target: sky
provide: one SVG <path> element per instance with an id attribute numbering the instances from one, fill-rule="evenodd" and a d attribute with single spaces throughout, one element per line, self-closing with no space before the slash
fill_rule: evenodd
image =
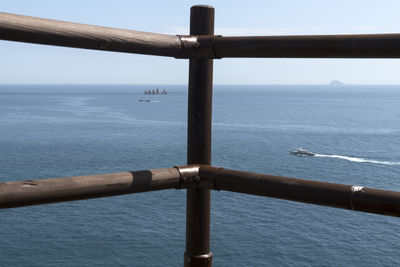
<path id="1" fill-rule="evenodd" d="M 215 7 L 215 34 L 226 36 L 261 35 L 287 35 L 400 33 L 400 0 L 288 0 L 240 1 L 236 0 L 194 1 L 175 0 L 163 1 L 148 0 L 144 1 L 120 0 L 0 0 L 0 12 L 19 14 L 88 24 L 159 33 L 176 34 L 188 34 L 190 7 L 197 4 L 207 4 Z M 188 82 L 188 60 L 152 56 L 59 47 L 4 41 L 0 41 L 0 84 L 183 84 Z M 347 84 L 400 84 L 400 59 L 239 59 L 214 59 L 214 84 L 326 84 L 333 80 L 339 80 Z"/>

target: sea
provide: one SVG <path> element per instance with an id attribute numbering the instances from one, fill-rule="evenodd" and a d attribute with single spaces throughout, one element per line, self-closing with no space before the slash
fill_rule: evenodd
<path id="1" fill-rule="evenodd" d="M 400 191 L 400 85 L 215 85 L 213 103 L 212 164 L 216 166 L 239 170 Z M 163 168 L 186 164 L 187 110 L 187 87 L 182 85 L 0 85 L 0 182 L 38 179 Z M 159 191 L 96 199 L 0 210 L 0 266 L 182 266 L 185 246 L 186 190 L 172 190 Z M 400 266 L 400 222 L 398 218 L 223 191 L 212 191 L 211 224 L 211 248 L 214 266 Z M 298 156 L 288 153 L 300 147 L 315 152 L 316 156 Z M 144 91 L 158 88 L 167 90 L 169 95 L 143 95 Z"/>

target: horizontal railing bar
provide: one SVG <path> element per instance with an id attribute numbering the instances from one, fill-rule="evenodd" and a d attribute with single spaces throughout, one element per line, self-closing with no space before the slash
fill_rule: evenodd
<path id="1" fill-rule="evenodd" d="M 212 36 L 179 36 L 136 31 L 74 23 L 5 13 L 0 12 L 0 40 L 6 40 L 51 45 L 109 51 L 165 56 L 180 58 L 239 58 L 243 57 L 254 58 L 400 58 L 400 34 L 335 35 L 287 36 L 246 36 L 234 37 Z"/>
<path id="2" fill-rule="evenodd" d="M 103 197 L 175 188 L 204 188 L 229 191 L 276 198 L 346 209 L 400 217 L 400 192 L 390 191 L 357 186 L 331 183 L 248 172 L 239 171 L 203 165 L 190 165 L 179 167 L 129 172 L 60 178 L 0 183 L 0 209 L 50 203 Z"/>
<path id="3" fill-rule="evenodd" d="M 159 169 L 129 172 L 83 176 L 34 180 L 0 183 L 0 209 L 50 203 L 85 199 L 119 195 L 174 188 L 178 188 L 180 184 L 180 173 L 177 168 L 167 168 L 165 169 Z"/>
<path id="4" fill-rule="evenodd" d="M 60 21 L 5 13 L 0 12 L 0 39 L 5 40 L 70 47 L 100 50 L 143 54 L 175 57 L 179 56 L 181 48 L 181 42 L 179 36 L 119 29 Z"/>
<path id="5" fill-rule="evenodd" d="M 213 189 L 222 190 L 283 199 L 320 205 L 360 211 L 400 217 L 400 192 L 375 189 L 358 186 L 345 185 L 277 176 L 238 171 L 220 168 L 205 166 L 200 166 L 200 175 L 201 179 L 206 181 L 213 180 Z"/>
<path id="6" fill-rule="evenodd" d="M 214 53 L 217 58 L 235 58 L 239 57 L 262 58 L 400 58 L 400 34 L 369 34 L 367 35 L 326 35 L 304 36 L 264 36 L 242 37 L 216 37 L 214 43 Z"/>

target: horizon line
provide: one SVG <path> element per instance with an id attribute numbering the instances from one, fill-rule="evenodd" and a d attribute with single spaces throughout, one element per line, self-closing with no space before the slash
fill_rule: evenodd
<path id="1" fill-rule="evenodd" d="M 133 85 L 148 86 L 186 86 L 189 84 L 183 83 L 169 83 L 165 84 L 159 83 L 0 83 L 0 86 L 35 85 L 112 85 L 129 86 Z M 400 85 L 400 81 L 399 83 L 352 83 L 334 84 L 328 83 L 234 83 L 236 84 L 228 83 L 214 83 L 213 86 L 240 86 L 244 85 L 251 86 L 259 86 L 280 85 L 284 85 L 288 86 L 293 85 L 327 85 L 334 86 L 359 85 Z"/>
<path id="2" fill-rule="evenodd" d="M 188 86 L 188 84 L 183 83 L 169 84 L 147 83 L 0 83 L 0 86 L 53 86 L 94 86 L 92 85 L 101 86 L 161 86 L 159 87 L 168 86 Z M 376 85 L 383 86 L 400 86 L 400 82 L 398 83 L 346 83 L 342 84 L 320 83 L 255 83 L 251 84 L 247 83 L 237 83 L 233 84 L 229 83 L 217 83 L 212 86 L 244 86 L 242 85 L 251 86 L 305 86 L 303 85 L 312 86 L 330 86 L 334 87 L 353 86 L 372 86 Z"/>

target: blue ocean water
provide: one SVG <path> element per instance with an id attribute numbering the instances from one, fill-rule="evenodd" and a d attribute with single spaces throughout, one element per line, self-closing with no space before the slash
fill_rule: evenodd
<path id="1" fill-rule="evenodd" d="M 242 170 L 400 191 L 400 86 L 316 86 L 258 86 L 236 85 L 232 86 L 215 86 L 213 112 L 213 165 Z M 186 164 L 186 129 L 187 95 L 185 86 L 164 86 L 169 95 L 144 96 L 142 91 L 158 87 L 139 85 L 1 85 L 0 90 L 0 181 L 11 181 L 159 168 Z M 0 266 L 182 266 L 185 243 L 185 190 L 168 190 L 138 194 L 4 210 L 0 210 Z M 396 218 L 221 191 L 212 191 L 211 248 L 216 266 L 398 266 L 400 262 L 400 221 Z M 304 157 L 291 155 L 287 152 L 301 147 L 317 153 L 317 157 Z M 153 102 L 138 102 L 147 97 Z"/>

